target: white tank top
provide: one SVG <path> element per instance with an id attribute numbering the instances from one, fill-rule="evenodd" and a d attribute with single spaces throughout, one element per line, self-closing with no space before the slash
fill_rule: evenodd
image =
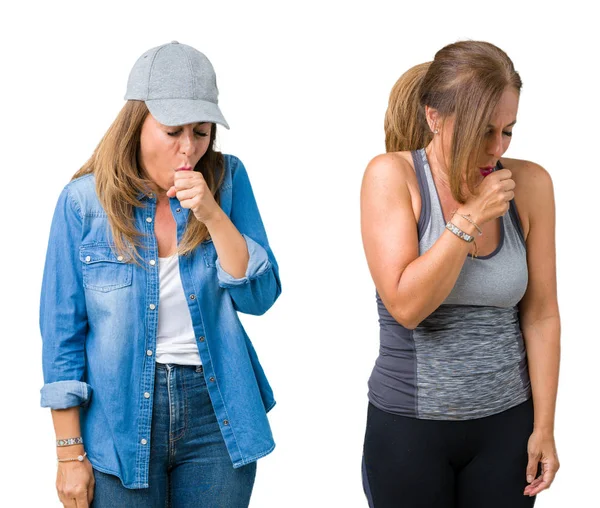
<path id="1" fill-rule="evenodd" d="M 164 364 L 193 365 L 201 365 L 199 354 L 191 318 L 181 280 L 179 269 L 179 259 L 178 254 L 167 258 L 159 258 L 159 308 L 156 355 L 156 362 Z"/>

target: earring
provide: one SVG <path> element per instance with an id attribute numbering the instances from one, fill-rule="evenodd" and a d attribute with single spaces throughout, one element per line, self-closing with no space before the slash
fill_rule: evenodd
<path id="1" fill-rule="evenodd" d="M 439 133 L 439 129 L 436 128 L 433 132 L 434 134 L 438 134 Z"/>

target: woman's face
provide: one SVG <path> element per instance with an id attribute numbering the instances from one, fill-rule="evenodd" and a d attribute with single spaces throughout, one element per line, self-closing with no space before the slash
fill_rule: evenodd
<path id="1" fill-rule="evenodd" d="M 494 110 L 490 119 L 490 123 L 487 127 L 483 144 L 478 159 L 478 168 L 481 170 L 493 168 L 501 157 L 509 147 L 512 135 L 512 130 L 516 120 L 519 98 L 518 92 L 513 87 L 508 87 L 502 95 L 499 102 Z"/>
<path id="2" fill-rule="evenodd" d="M 140 163 L 150 179 L 161 189 L 168 190 L 174 183 L 175 170 L 185 167 L 194 168 L 200 159 L 206 152 L 210 143 L 211 123 L 199 123 L 170 127 L 160 124 L 149 112 L 142 126 L 140 142 Z"/>
<path id="3" fill-rule="evenodd" d="M 477 168 L 472 169 L 485 173 L 493 168 L 510 145 L 513 127 L 516 122 L 519 98 L 518 92 L 512 87 L 508 87 L 503 93 L 490 118 L 490 123 L 486 129 L 484 141 L 477 157 Z M 441 136 L 442 153 L 445 154 L 447 168 L 449 165 L 449 159 L 451 152 L 451 141 L 454 129 L 454 114 L 444 120 L 439 129 Z"/>

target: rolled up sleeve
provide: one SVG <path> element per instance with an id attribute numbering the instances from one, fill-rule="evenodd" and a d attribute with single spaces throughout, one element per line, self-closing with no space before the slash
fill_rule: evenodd
<path id="1" fill-rule="evenodd" d="M 277 262 L 270 248 L 265 230 L 245 167 L 238 158 L 233 158 L 232 177 L 232 205 L 230 218 L 245 239 L 249 255 L 248 265 L 244 278 L 235 278 L 223 270 L 218 259 L 216 263 L 218 280 L 221 287 L 228 289 L 236 309 L 244 313 L 258 315 L 265 313 L 273 304 L 281 293 L 281 287 Z"/>
<path id="2" fill-rule="evenodd" d="M 41 406 L 56 409 L 62 409 L 85 404 L 90 400 L 91 388 L 85 381 L 85 339 L 87 332 L 87 318 L 81 268 L 78 252 L 82 229 L 82 220 L 80 209 L 69 194 L 68 187 L 61 194 L 56 207 L 52 222 L 44 270 L 40 303 L 40 329 L 43 343 L 42 358 L 44 385 L 41 390 Z"/>

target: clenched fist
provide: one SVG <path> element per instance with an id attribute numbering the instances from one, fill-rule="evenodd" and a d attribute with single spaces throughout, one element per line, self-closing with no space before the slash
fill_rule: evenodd
<path id="1" fill-rule="evenodd" d="M 168 198 L 177 197 L 183 207 L 191 210 L 199 221 L 206 222 L 210 220 L 220 209 L 211 192 L 202 174 L 196 171 L 181 169 L 175 172 L 174 184 L 167 192 Z"/>

